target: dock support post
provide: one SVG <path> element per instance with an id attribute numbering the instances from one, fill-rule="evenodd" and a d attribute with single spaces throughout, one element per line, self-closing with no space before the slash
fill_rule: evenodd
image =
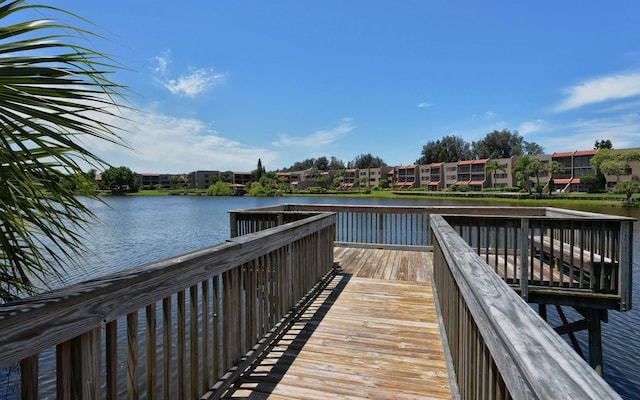
<path id="1" fill-rule="evenodd" d="M 586 316 L 588 324 L 589 340 L 589 362 L 592 368 L 601 376 L 603 376 L 603 358 L 602 347 L 601 324 L 601 314 L 600 310 L 591 309 Z"/>

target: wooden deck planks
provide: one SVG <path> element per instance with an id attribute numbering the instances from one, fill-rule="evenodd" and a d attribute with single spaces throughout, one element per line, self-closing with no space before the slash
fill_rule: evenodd
<path id="1" fill-rule="evenodd" d="M 337 246 L 334 253 L 345 273 L 351 273 L 356 277 L 390 280 L 429 282 L 433 264 L 433 256 L 431 252 L 411 250 L 386 249 L 355 247 L 347 247 Z"/>
<path id="2" fill-rule="evenodd" d="M 254 369 L 240 378 L 224 398 L 281 399 L 359 399 L 370 398 L 403 399 L 434 399 L 451 398 L 448 371 L 442 344 L 431 285 L 427 281 L 432 263 L 427 252 L 354 248 L 336 248 L 336 257 L 340 259 L 344 273 L 336 276 L 330 284 Z M 385 276 L 393 280 L 372 279 L 373 276 Z"/>

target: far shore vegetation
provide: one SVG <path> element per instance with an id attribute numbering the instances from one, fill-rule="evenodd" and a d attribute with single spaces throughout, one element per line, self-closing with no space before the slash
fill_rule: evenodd
<path id="1" fill-rule="evenodd" d="M 591 194 L 587 193 L 580 193 L 531 195 L 498 197 L 494 192 L 485 192 L 480 196 L 476 196 L 472 193 L 430 192 L 423 190 L 397 191 L 387 189 L 383 190 L 337 191 L 321 191 L 307 190 L 281 194 L 282 197 L 324 197 L 411 199 L 431 199 L 476 202 L 492 202 L 508 204 L 516 203 L 525 206 L 553 206 L 558 207 L 576 205 L 603 207 L 622 207 L 629 206 L 640 207 L 640 193 L 634 194 L 632 204 L 626 203 L 626 194 L 608 193 Z M 150 189 L 126 194 L 137 196 L 166 196 L 170 195 L 185 196 L 213 196 L 209 190 L 189 189 Z M 223 195 L 232 195 L 230 192 Z"/>

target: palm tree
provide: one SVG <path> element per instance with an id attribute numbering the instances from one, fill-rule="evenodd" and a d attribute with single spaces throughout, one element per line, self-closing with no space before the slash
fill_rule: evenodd
<path id="1" fill-rule="evenodd" d="M 63 271 L 82 255 L 81 241 L 83 230 L 93 216 L 82 201 L 76 197 L 64 180 L 83 176 L 80 163 L 87 163 L 91 168 L 102 169 L 108 164 L 81 145 L 81 138 L 91 137 L 123 145 L 116 127 L 105 122 L 119 118 L 119 104 L 126 89 L 107 78 L 107 73 L 120 67 L 103 54 L 73 43 L 92 34 L 79 28 L 41 17 L 45 15 L 75 16 L 57 8 L 32 4 L 22 0 L 0 0 L 0 183 L 0 216 L 2 233 L 0 237 L 0 302 L 9 301 L 47 287 L 52 277 L 60 277 Z"/>
<path id="2" fill-rule="evenodd" d="M 553 175 L 555 174 L 562 173 L 564 170 L 564 166 L 560 163 L 556 161 L 552 161 L 546 165 L 546 170 L 549 174 L 549 179 L 548 183 L 549 187 L 549 192 L 550 196 L 553 192 L 553 191 L 551 187 L 551 182 L 553 182 Z M 553 185 L 555 188 L 555 183 Z"/>
<path id="3" fill-rule="evenodd" d="M 507 165 L 505 164 L 501 164 L 496 160 L 489 160 L 485 165 L 485 170 L 488 174 L 492 176 L 492 185 L 495 190 L 495 186 L 496 174 L 498 170 L 505 172 L 506 170 Z"/>
<path id="4" fill-rule="evenodd" d="M 531 164 L 532 159 L 528 155 L 524 155 L 519 159 L 515 162 L 513 169 L 514 174 L 518 177 L 518 181 L 523 181 L 526 189 L 527 189 L 529 195 L 531 195 L 531 187 L 529 178 L 530 174 L 529 164 Z"/>
<path id="5" fill-rule="evenodd" d="M 539 179 L 540 174 L 546 171 L 547 169 L 546 165 L 542 163 L 539 159 L 532 158 L 530 162 L 527 167 L 530 175 L 535 176 L 536 180 L 536 190 L 540 196 L 542 192 L 542 188 L 540 185 L 540 177 Z"/>

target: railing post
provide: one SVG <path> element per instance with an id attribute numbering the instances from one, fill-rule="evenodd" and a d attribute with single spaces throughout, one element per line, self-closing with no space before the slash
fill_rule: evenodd
<path id="1" fill-rule="evenodd" d="M 277 216 L 277 226 L 280 226 L 284 224 L 284 213 L 278 213 Z"/>
<path id="2" fill-rule="evenodd" d="M 521 221 L 519 240 L 520 255 L 519 259 L 520 267 L 520 294 L 522 298 L 526 301 L 528 301 L 528 267 L 529 235 L 529 218 L 522 218 Z"/>
<path id="3" fill-rule="evenodd" d="M 237 222 L 237 218 L 236 213 L 232 212 L 230 214 L 230 237 L 233 238 L 238 236 Z"/>
<path id="4" fill-rule="evenodd" d="M 619 273 L 618 275 L 620 280 L 618 284 L 620 299 L 620 311 L 626 311 L 632 308 L 632 265 L 633 231 L 633 226 L 631 221 L 620 221 L 619 240 L 619 256 L 618 265 Z"/>
<path id="5" fill-rule="evenodd" d="M 381 213 L 378 213 L 378 244 L 383 244 L 384 242 L 384 213 L 379 212 Z"/>

